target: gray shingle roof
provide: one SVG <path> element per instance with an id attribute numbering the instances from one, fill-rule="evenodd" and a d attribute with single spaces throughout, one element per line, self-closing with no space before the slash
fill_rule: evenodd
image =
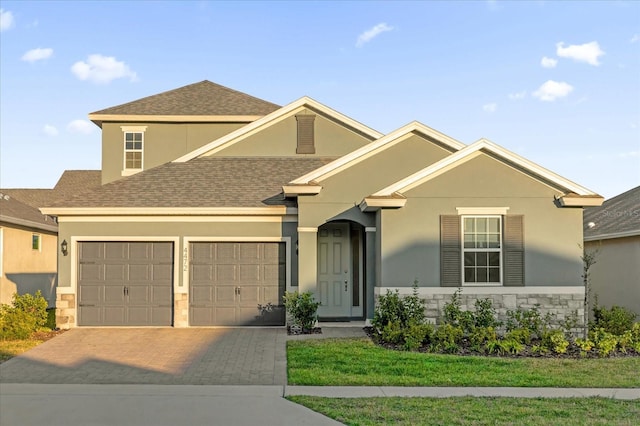
<path id="1" fill-rule="evenodd" d="M 205 80 L 203 81 L 120 105 L 97 111 L 91 114 L 120 115 L 172 115 L 176 116 L 185 115 L 202 116 L 257 115 L 261 116 L 266 115 L 280 108 L 278 105 L 262 100 L 241 92 Z"/>
<path id="2" fill-rule="evenodd" d="M 39 210 L 20 201 L 4 193 L 0 193 L 0 222 L 4 222 L 52 232 L 57 232 L 57 224 L 53 218 L 41 214 Z"/>
<path id="3" fill-rule="evenodd" d="M 600 207 L 591 207 L 585 208 L 583 217 L 584 223 L 584 235 L 585 239 L 596 239 L 602 236 L 607 237 L 615 234 L 636 235 L 640 235 L 640 185 L 606 201 Z M 594 226 L 588 227 L 591 222 Z"/>
<path id="4" fill-rule="evenodd" d="M 296 201 L 283 199 L 282 185 L 331 161 L 336 158 L 226 157 L 202 157 L 183 163 L 168 163 L 120 180 L 106 184 L 94 190 L 54 203 L 49 207 L 84 208 L 109 207 L 113 208 L 128 207 L 141 208 L 164 207 L 264 207 L 272 205 L 294 206 Z"/>

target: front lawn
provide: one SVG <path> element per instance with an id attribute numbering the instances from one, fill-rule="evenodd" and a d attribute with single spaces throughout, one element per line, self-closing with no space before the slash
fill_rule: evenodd
<path id="1" fill-rule="evenodd" d="M 287 342 L 287 356 L 288 384 L 293 385 L 343 386 L 458 386 L 551 387 L 617 387 L 621 388 L 640 387 L 640 357 L 630 357 L 591 359 L 517 358 L 445 355 L 394 351 L 374 345 L 368 338 L 361 339 L 293 340 Z"/>
<path id="2" fill-rule="evenodd" d="M 63 332 L 63 330 L 59 330 L 57 331 L 42 331 L 33 333 L 32 336 L 26 339 L 4 340 L 0 340 L 0 363 L 4 362 L 33 348 L 39 345 Z"/>
<path id="3" fill-rule="evenodd" d="M 452 425 L 542 425 L 635 425 L 640 417 L 640 400 L 626 401 L 601 398 L 477 398 L 470 397 L 440 398 L 404 398 L 398 397 L 376 398 L 325 398 L 305 396 L 291 396 L 287 398 L 347 425 Z"/>

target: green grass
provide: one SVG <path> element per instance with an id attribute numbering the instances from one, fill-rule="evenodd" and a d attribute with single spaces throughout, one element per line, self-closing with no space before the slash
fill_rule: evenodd
<path id="1" fill-rule="evenodd" d="M 626 401 L 601 398 L 480 398 L 466 397 L 444 398 L 402 398 L 398 397 L 376 398 L 327 398 L 303 396 L 291 396 L 287 398 L 347 425 L 469 425 L 590 425 L 636 425 L 640 416 L 640 400 Z"/>
<path id="2" fill-rule="evenodd" d="M 44 340 L 31 338 L 33 339 L 17 340 L 0 340 L 0 363 L 8 360 L 22 353 L 27 351 L 40 344 L 44 342 Z"/>
<path id="3" fill-rule="evenodd" d="M 640 357 L 593 359 L 513 358 L 443 355 L 393 351 L 376 346 L 368 339 L 288 340 L 287 351 L 288 383 L 292 385 L 345 386 L 493 386 L 520 387 L 617 387 L 621 388 L 640 387 Z"/>

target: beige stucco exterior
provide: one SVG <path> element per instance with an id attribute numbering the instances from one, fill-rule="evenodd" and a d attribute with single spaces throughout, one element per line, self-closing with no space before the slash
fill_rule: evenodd
<path id="1" fill-rule="evenodd" d="M 35 293 L 38 289 L 48 301 L 50 306 L 54 306 L 55 296 L 57 253 L 57 237 L 55 233 L 3 223 L 0 226 L 1 247 L 0 276 L 0 304 L 10 304 L 14 293 L 22 294 L 27 293 Z M 32 234 L 38 234 L 42 237 L 40 250 L 32 250 Z"/>
<path id="2" fill-rule="evenodd" d="M 609 307 L 615 305 L 624 307 L 634 312 L 640 317 L 640 235 L 599 240 L 585 242 L 585 250 L 589 253 L 595 253 L 596 263 L 592 266 L 591 273 L 590 289 L 592 298 L 597 294 L 599 305 Z"/>
<path id="3" fill-rule="evenodd" d="M 122 127 L 139 127 L 146 128 L 144 132 L 143 157 L 143 164 L 145 170 L 171 161 L 206 144 L 211 142 L 247 124 L 248 123 L 168 123 L 145 122 L 103 122 L 102 127 L 102 180 L 103 184 L 123 178 L 124 156 L 124 132 Z"/>

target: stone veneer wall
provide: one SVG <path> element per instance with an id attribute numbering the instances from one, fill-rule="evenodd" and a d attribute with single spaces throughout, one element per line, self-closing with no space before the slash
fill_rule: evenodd
<path id="1" fill-rule="evenodd" d="M 499 287 L 463 287 L 460 297 L 462 310 L 475 311 L 475 301 L 481 299 L 491 299 L 498 319 L 505 322 L 507 310 L 530 309 L 538 305 L 540 312 L 543 317 L 549 312 L 552 316 L 551 326 L 559 326 L 561 322 L 577 312 L 577 328 L 572 331 L 578 333 L 584 326 L 584 287 L 521 287 L 517 288 Z M 427 319 L 431 322 L 441 324 L 445 305 L 451 301 L 453 293 L 459 288 L 418 288 L 419 296 L 425 300 L 426 307 L 425 311 Z M 376 298 L 381 294 L 386 294 L 387 289 L 395 292 L 396 288 L 376 288 Z M 412 294 L 412 288 L 397 288 L 402 296 Z"/>
<path id="2" fill-rule="evenodd" d="M 75 294 L 64 294 L 56 293 L 56 326 L 61 329 L 68 329 L 76 326 L 76 298 Z"/>
<path id="3" fill-rule="evenodd" d="M 173 327 L 187 327 L 189 324 L 189 305 L 188 294 L 184 293 L 174 293 L 174 310 Z"/>

